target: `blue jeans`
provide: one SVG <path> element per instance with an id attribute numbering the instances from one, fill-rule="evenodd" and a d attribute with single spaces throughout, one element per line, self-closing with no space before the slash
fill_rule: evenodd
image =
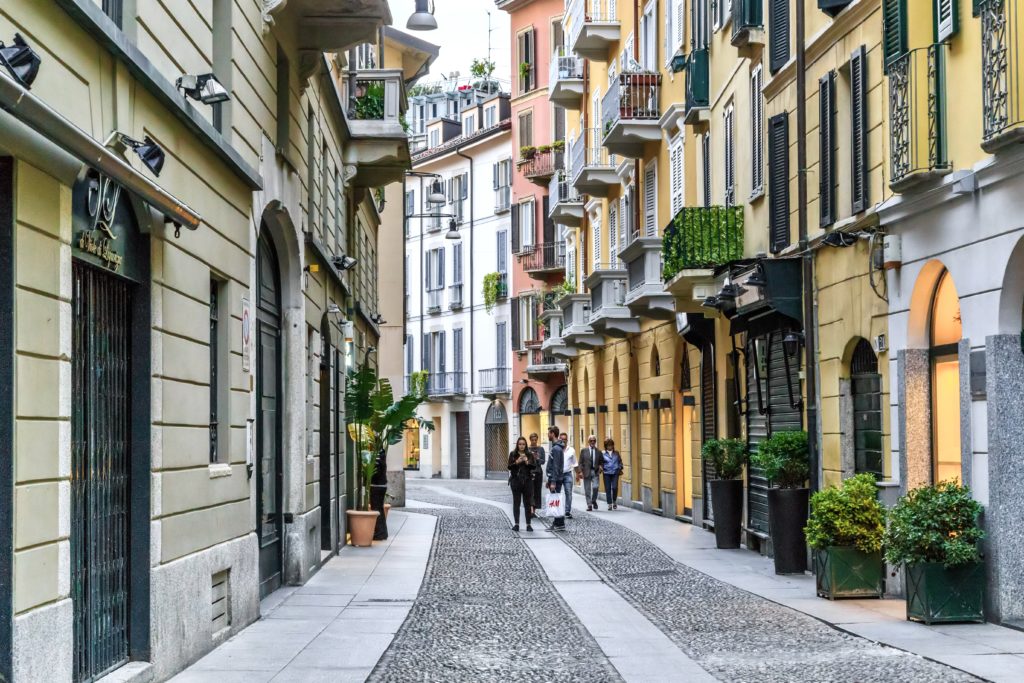
<path id="1" fill-rule="evenodd" d="M 609 506 L 616 504 L 618 488 L 619 473 L 611 474 L 605 473 L 604 478 L 606 493 L 606 501 Z"/>
<path id="2" fill-rule="evenodd" d="M 574 472 L 570 470 L 570 471 L 563 473 L 563 489 L 565 492 L 566 502 L 565 506 L 566 514 L 571 514 L 573 489 L 575 476 Z"/>

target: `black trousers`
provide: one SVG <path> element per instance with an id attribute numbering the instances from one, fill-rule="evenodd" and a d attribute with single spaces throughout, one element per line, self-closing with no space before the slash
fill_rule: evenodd
<path id="1" fill-rule="evenodd" d="M 537 473 L 534 478 L 532 486 L 533 488 L 532 494 L 533 494 L 531 503 L 534 507 L 534 511 L 542 504 L 544 483 L 544 477 L 542 473 Z"/>
<path id="2" fill-rule="evenodd" d="M 606 500 L 608 505 L 615 505 L 617 499 L 619 474 L 611 474 L 605 473 L 604 478 L 606 493 Z"/>
<path id="3" fill-rule="evenodd" d="M 379 512 L 376 523 L 373 540 L 386 540 L 388 537 L 388 530 L 384 510 L 384 504 L 386 499 L 387 485 L 371 485 L 370 490 L 370 503 L 371 509 Z"/>
<path id="4" fill-rule="evenodd" d="M 515 524 L 518 525 L 520 520 L 520 505 L 525 511 L 525 518 L 528 525 L 531 523 L 533 516 L 533 507 L 532 484 L 527 484 L 520 487 L 516 486 L 512 486 L 513 506 L 513 516 Z"/>

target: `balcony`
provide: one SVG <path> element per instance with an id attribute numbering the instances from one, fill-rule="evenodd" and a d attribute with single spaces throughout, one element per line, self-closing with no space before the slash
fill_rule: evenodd
<path id="1" fill-rule="evenodd" d="M 543 186 L 548 184 L 552 176 L 564 166 L 564 155 L 561 149 L 548 149 L 544 151 L 536 150 L 530 158 L 523 159 L 517 162 L 517 167 L 526 178 L 535 184 Z"/>
<path id="2" fill-rule="evenodd" d="M 427 297 L 427 304 L 426 308 L 428 313 L 433 314 L 440 313 L 443 303 L 443 296 L 444 290 L 443 289 L 434 289 L 426 291 Z"/>
<path id="3" fill-rule="evenodd" d="M 659 123 L 659 101 L 661 78 L 659 73 L 637 72 L 620 73 L 612 82 L 602 101 L 602 118 L 603 144 L 611 153 L 634 159 L 643 158 L 646 144 L 662 141 L 662 133 Z"/>
<path id="4" fill-rule="evenodd" d="M 946 90 L 945 67 L 949 45 L 939 43 L 909 51 L 889 64 L 888 77 L 889 85 L 890 147 L 890 188 L 895 192 L 902 192 L 915 185 L 949 173 L 951 168 L 947 155 L 945 109 Z"/>
<path id="5" fill-rule="evenodd" d="M 511 207 L 511 185 L 506 185 L 495 188 L 495 213 L 503 213 L 509 211 Z"/>
<path id="6" fill-rule="evenodd" d="M 402 69 L 377 69 L 341 73 L 342 95 L 352 141 L 345 148 L 344 163 L 356 166 L 357 171 L 353 182 L 359 187 L 379 187 L 402 180 L 405 171 L 410 168 L 411 158 L 408 136 L 402 125 L 402 117 L 406 110 L 407 102 Z"/>
<path id="7" fill-rule="evenodd" d="M 602 62 L 607 61 L 609 49 L 620 41 L 621 33 L 620 24 L 616 16 L 616 0 L 569 0 L 563 21 L 563 25 L 570 51 L 588 59 Z"/>
<path id="8" fill-rule="evenodd" d="M 362 43 L 376 41 L 379 26 L 391 23 L 392 18 L 387 0 L 360 0 L 356 2 L 349 0 L 263 0 L 259 3 L 263 16 L 270 21 L 285 26 L 294 26 L 298 50 L 317 53 L 317 60 L 320 52 L 341 53 L 349 48 Z"/>
<path id="9" fill-rule="evenodd" d="M 684 124 L 693 125 L 710 120 L 709 101 L 709 58 L 707 48 L 691 50 L 686 59 L 686 76 Z"/>
<path id="10" fill-rule="evenodd" d="M 572 227 L 581 226 L 585 211 L 583 200 L 567 178 L 566 172 L 560 171 L 553 175 L 549 184 L 549 217 L 554 223 Z"/>
<path id="11" fill-rule="evenodd" d="M 498 274 L 498 280 L 496 284 L 496 297 L 498 301 L 502 301 L 508 298 L 508 274 L 500 271 Z"/>
<path id="12" fill-rule="evenodd" d="M 626 264 L 627 278 L 627 291 L 624 303 L 635 316 L 664 320 L 675 319 L 675 304 L 674 297 L 666 291 L 662 276 L 662 239 L 658 237 L 644 237 L 634 234 L 633 238 L 620 253 L 621 260 Z"/>
<path id="13" fill-rule="evenodd" d="M 432 399 L 466 395 L 469 388 L 467 380 L 467 373 L 463 371 L 457 371 L 455 372 L 433 372 L 428 375 L 427 380 L 427 396 Z"/>
<path id="14" fill-rule="evenodd" d="M 667 290 L 677 298 L 677 310 L 700 313 L 700 306 L 706 296 L 715 291 L 714 271 L 718 267 L 743 258 L 744 242 L 743 220 L 744 212 L 742 207 L 713 206 L 709 207 L 683 207 L 665 229 L 662 242 L 663 277 Z"/>
<path id="15" fill-rule="evenodd" d="M 732 23 L 731 44 L 735 47 L 739 48 L 742 54 L 744 48 L 756 48 L 765 46 L 765 35 L 763 15 L 763 0 L 732 0 Z M 751 57 L 750 53 L 742 56 Z"/>
<path id="16" fill-rule="evenodd" d="M 575 55 L 567 54 L 565 49 L 561 47 L 551 59 L 548 86 L 549 101 L 568 110 L 575 111 L 580 110 L 581 102 L 585 90 L 583 76 L 583 60 Z"/>
<path id="17" fill-rule="evenodd" d="M 595 333 L 590 323 L 590 295 L 583 293 L 576 293 L 563 296 L 558 303 L 562 310 L 562 340 L 565 345 L 579 349 L 594 349 L 602 347 L 604 343 L 603 336 Z"/>
<path id="18" fill-rule="evenodd" d="M 455 284 L 450 286 L 449 287 L 449 307 L 451 311 L 462 309 L 463 305 L 463 284 Z"/>
<path id="19" fill-rule="evenodd" d="M 578 194 L 586 194 L 595 197 L 607 198 L 613 188 L 621 184 L 616 168 L 618 161 L 602 144 L 603 134 L 601 128 L 591 128 L 582 130 L 580 137 L 573 141 L 571 152 L 572 186 Z"/>
<path id="20" fill-rule="evenodd" d="M 529 352 L 528 363 L 526 369 L 527 374 L 533 376 L 541 376 L 555 374 L 563 374 L 566 369 L 565 363 L 554 355 L 541 349 L 534 349 Z"/>
<path id="21" fill-rule="evenodd" d="M 562 339 L 562 320 L 563 312 L 559 306 L 544 310 L 539 317 L 540 321 L 544 323 L 544 339 L 541 349 L 545 354 L 563 358 L 572 358 L 577 356 L 577 349 L 568 347 Z"/>
<path id="22" fill-rule="evenodd" d="M 492 397 L 510 394 L 510 382 L 511 372 L 508 367 L 499 367 L 497 368 L 482 369 L 478 371 L 478 381 L 480 393 L 485 396 Z"/>
<path id="23" fill-rule="evenodd" d="M 595 331 L 608 337 L 623 338 L 640 332 L 640 322 L 625 305 L 625 297 L 627 285 L 626 272 L 622 262 L 611 264 L 598 264 L 584 282 L 591 294 L 591 305 L 589 317 L 590 324 Z"/>
<path id="24" fill-rule="evenodd" d="M 517 257 L 524 271 L 532 276 L 539 276 L 541 280 L 547 275 L 564 272 L 566 255 L 564 242 L 539 244 L 524 249 Z"/>
<path id="25" fill-rule="evenodd" d="M 1022 29 L 1019 0 L 984 0 L 980 7 L 982 42 L 983 137 L 981 146 L 987 152 L 992 152 L 1006 145 L 1021 141 L 1024 137 L 1024 69 L 1024 56 L 1021 52 Z"/>

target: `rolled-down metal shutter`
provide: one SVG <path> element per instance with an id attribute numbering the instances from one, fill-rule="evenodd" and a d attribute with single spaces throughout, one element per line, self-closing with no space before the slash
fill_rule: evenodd
<path id="1" fill-rule="evenodd" d="M 702 347 L 701 368 L 701 405 L 702 427 L 702 444 L 716 437 L 715 386 L 714 351 L 712 344 L 706 344 Z M 711 490 L 710 483 L 714 477 L 714 469 L 710 462 L 702 457 L 703 481 L 703 487 L 704 491 L 703 506 L 704 519 L 714 522 L 711 501 Z"/>
<path id="2" fill-rule="evenodd" d="M 760 370 L 756 366 L 759 357 L 766 358 L 768 337 L 761 337 L 748 343 L 748 347 L 745 356 L 747 360 L 747 375 L 746 420 L 748 449 L 752 453 L 756 452 L 757 446 L 768 437 L 768 405 L 767 378 L 764 365 Z M 750 466 L 748 470 L 748 519 L 747 526 L 752 530 L 768 534 L 767 492 L 768 483 L 760 469 Z M 760 379 L 760 398 L 758 391 Z"/>

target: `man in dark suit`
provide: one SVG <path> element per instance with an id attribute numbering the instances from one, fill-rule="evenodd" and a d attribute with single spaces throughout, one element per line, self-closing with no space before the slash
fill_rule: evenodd
<path id="1" fill-rule="evenodd" d="M 580 454 L 578 471 L 582 479 L 588 511 L 593 511 L 597 509 L 597 500 L 599 492 L 599 473 L 601 457 L 601 453 L 596 447 L 596 436 L 590 434 L 587 447 L 583 448 Z"/>
<path id="2" fill-rule="evenodd" d="M 549 490 L 556 493 L 562 491 L 563 485 L 564 453 L 563 447 L 558 439 L 559 431 L 558 426 L 551 426 L 548 435 L 552 442 L 547 461 L 546 470 L 547 485 Z M 552 526 L 552 530 L 565 530 L 565 516 L 555 518 Z M 571 490 L 567 493 L 571 495 Z"/>

